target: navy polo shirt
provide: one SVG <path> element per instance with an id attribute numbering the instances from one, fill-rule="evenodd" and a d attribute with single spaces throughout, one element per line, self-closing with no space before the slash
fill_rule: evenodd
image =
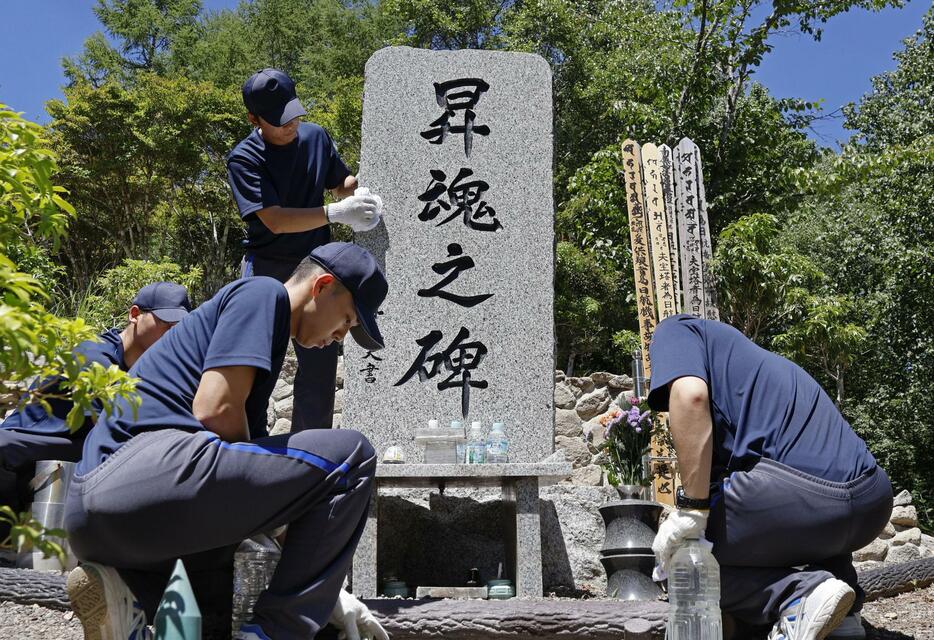
<path id="1" fill-rule="evenodd" d="M 140 379 L 136 390 L 142 401 L 135 420 L 131 408 L 125 401 L 119 403 L 119 411 L 102 415 L 86 439 L 82 459 L 75 472 L 83 475 L 104 461 L 132 437 L 143 432 L 170 428 L 195 432 L 206 429 L 193 415 L 192 405 L 203 372 L 209 369 L 230 366 L 252 366 L 258 370 L 245 405 L 251 439 L 267 435 L 266 414 L 268 401 L 280 371 L 290 336 L 290 307 L 288 295 L 282 283 L 267 277 L 254 277 L 236 281 L 223 287 L 214 297 L 197 308 L 143 354 L 130 370 L 129 374 Z"/>
<path id="2" fill-rule="evenodd" d="M 69 398 L 56 398 L 47 400 L 53 412 L 49 413 L 39 404 L 31 404 L 10 414 L 3 422 L 0 428 L 36 435 L 48 435 L 67 436 L 77 438 L 83 436 L 93 425 L 92 414 L 88 411 L 84 424 L 73 436 L 65 420 L 74 405 Z M 116 365 L 123 370 L 128 370 L 124 361 L 124 350 L 119 329 L 113 328 L 99 335 L 97 340 L 91 340 L 80 343 L 73 352 L 84 357 L 83 369 L 96 362 L 105 367 Z M 38 386 L 46 387 L 48 393 L 69 396 L 69 391 L 60 387 L 61 377 L 42 381 Z M 103 408 L 97 401 L 93 407 L 98 414 Z"/>
<path id="3" fill-rule="evenodd" d="M 304 122 L 299 125 L 297 137 L 290 145 L 279 146 L 266 143 L 257 129 L 235 147 L 227 157 L 228 179 L 241 216 L 247 225 L 247 237 L 244 243 L 247 251 L 261 257 L 297 262 L 308 255 L 312 249 L 330 241 L 330 231 L 328 226 L 305 232 L 276 234 L 270 231 L 255 214 L 258 210 L 277 205 L 286 208 L 311 208 L 324 206 L 324 191 L 340 187 L 351 173 L 340 157 L 332 140 L 323 127 Z"/>
<path id="4" fill-rule="evenodd" d="M 856 435 L 819 384 L 798 365 L 758 346 L 730 325 L 686 315 L 677 315 L 664 320 L 657 326 L 650 348 L 652 371 L 649 404 L 654 410 L 667 411 L 669 400 L 668 384 L 681 377 L 692 376 L 707 381 L 714 431 L 712 480 L 733 471 L 747 469 L 761 458 L 771 459 L 825 480 L 841 482 L 852 480 L 877 464 L 861 438 Z"/>

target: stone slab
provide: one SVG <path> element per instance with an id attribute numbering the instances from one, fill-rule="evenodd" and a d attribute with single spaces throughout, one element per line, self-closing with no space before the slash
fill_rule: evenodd
<path id="1" fill-rule="evenodd" d="M 377 481 L 380 487 L 405 487 L 436 486 L 442 482 L 447 486 L 465 486 L 469 487 L 488 486 L 501 486 L 504 482 L 522 478 L 537 478 L 539 485 L 547 485 L 556 483 L 571 475 L 571 463 L 561 462 L 539 462 L 537 463 L 514 463 L 469 465 L 463 464 L 378 464 L 376 472 Z"/>
<path id="2" fill-rule="evenodd" d="M 347 375 L 343 425 L 366 433 L 380 456 L 391 443 L 402 446 L 408 459 L 418 459 L 411 433 L 434 417 L 445 424 L 454 419 L 480 420 L 487 430 L 493 421 L 505 421 L 510 443 L 510 461 L 537 461 L 553 452 L 554 391 L 552 131 L 552 81 L 549 65 L 537 55 L 486 51 L 437 51 L 392 47 L 377 51 L 366 64 L 359 181 L 383 199 L 384 223 L 371 232 L 357 234 L 355 241 L 372 251 L 386 270 L 390 290 L 379 321 L 387 348 L 372 355 L 348 341 L 345 356 Z M 465 131 L 472 121 L 469 145 Z"/>
<path id="3" fill-rule="evenodd" d="M 418 586 L 416 590 L 416 598 L 420 599 L 429 598 L 468 599 L 486 599 L 488 596 L 488 590 L 487 586 L 479 587 Z"/>

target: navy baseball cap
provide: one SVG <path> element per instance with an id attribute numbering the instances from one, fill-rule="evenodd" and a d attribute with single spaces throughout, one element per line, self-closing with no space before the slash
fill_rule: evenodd
<path id="1" fill-rule="evenodd" d="M 384 301 L 388 291 L 388 283 L 374 256 L 368 251 L 356 244 L 340 242 L 332 242 L 315 248 L 308 257 L 320 265 L 339 280 L 351 293 L 357 313 L 358 325 L 351 328 L 350 332 L 356 342 L 366 350 L 374 351 L 384 348 L 384 342 L 376 322 L 378 308 Z"/>
<path id="2" fill-rule="evenodd" d="M 283 72 L 272 68 L 267 68 L 252 75 L 244 84 L 242 88 L 243 101 L 249 112 L 262 118 L 274 126 L 281 126 L 295 118 L 306 114 L 304 107 L 296 96 L 295 85 L 291 78 Z"/>
<path id="3" fill-rule="evenodd" d="M 177 323 L 190 313 L 191 307 L 186 288 L 181 285 L 170 282 L 156 282 L 143 287 L 137 294 L 132 304 L 138 306 L 141 310 L 153 313 L 160 320 L 170 323 Z"/>

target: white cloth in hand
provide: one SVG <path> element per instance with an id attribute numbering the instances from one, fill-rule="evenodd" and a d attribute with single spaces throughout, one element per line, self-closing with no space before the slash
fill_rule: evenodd
<path id="1" fill-rule="evenodd" d="M 652 549 L 656 557 L 656 567 L 653 573 L 653 579 L 662 580 L 667 576 L 668 567 L 672 556 L 679 546 L 688 538 L 702 538 L 707 525 L 708 511 L 688 509 L 676 509 L 670 513 L 659 529 L 653 542 Z"/>
<path id="2" fill-rule="evenodd" d="M 336 605 L 328 621 L 340 630 L 339 639 L 344 640 L 388 640 L 389 636 L 365 605 L 348 591 L 341 589 Z"/>
<path id="3" fill-rule="evenodd" d="M 381 219 L 382 202 L 378 196 L 370 194 L 368 189 L 358 188 L 353 196 L 347 197 L 337 202 L 329 204 L 326 209 L 328 221 L 346 224 L 352 228 L 355 232 L 368 231 L 376 227 Z"/>

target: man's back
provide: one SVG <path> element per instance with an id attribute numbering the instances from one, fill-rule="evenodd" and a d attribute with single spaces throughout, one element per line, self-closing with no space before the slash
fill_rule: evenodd
<path id="1" fill-rule="evenodd" d="M 655 408 L 667 408 L 667 384 L 681 376 L 694 376 L 704 379 L 708 385 L 714 424 L 714 475 L 747 468 L 762 457 L 778 461 L 801 471 L 832 481 L 849 481 L 876 465 L 863 440 L 856 435 L 819 384 L 798 365 L 758 346 L 734 328 L 724 323 L 680 315 L 666 319 L 658 325 L 651 348 L 652 386 L 650 401 Z"/>
<path id="2" fill-rule="evenodd" d="M 280 369 L 288 343 L 290 310 L 287 292 L 282 284 L 270 278 L 259 277 L 239 280 L 225 286 L 210 300 L 200 306 L 143 355 L 129 371 L 130 375 L 141 378 L 137 390 L 142 402 L 135 416 L 126 401 L 119 404 L 119 413 L 101 416 L 85 443 L 83 458 L 76 472 L 82 475 L 94 468 L 132 437 L 143 432 L 168 428 L 196 431 L 205 429 L 192 413 L 192 403 L 203 373 L 207 369 L 231 366 L 252 366 L 258 370 L 246 407 L 251 437 L 266 435 L 266 406 Z"/>

